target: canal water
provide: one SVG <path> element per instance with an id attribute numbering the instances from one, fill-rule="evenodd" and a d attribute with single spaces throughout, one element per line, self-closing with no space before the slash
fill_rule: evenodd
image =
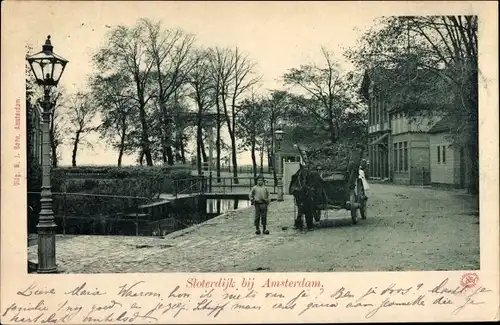
<path id="1" fill-rule="evenodd" d="M 145 220 L 123 219 L 112 219 L 91 220 L 85 217 L 73 216 L 67 216 L 63 219 L 62 215 L 55 213 L 57 228 L 56 232 L 59 234 L 72 235 L 122 235 L 135 236 L 139 230 L 140 235 L 150 236 L 153 235 L 162 235 L 188 227 L 198 223 L 203 222 L 230 211 L 250 207 L 251 205 L 250 200 L 232 199 L 204 199 L 198 202 L 202 205 L 196 208 L 191 202 L 187 202 L 170 206 L 168 215 L 159 220 L 149 223 Z M 28 233 L 35 234 L 36 230 L 32 229 L 28 229 Z M 30 245 L 35 243 L 36 239 L 29 240 Z"/>
<path id="2" fill-rule="evenodd" d="M 206 208 L 206 213 L 209 215 L 219 215 L 229 211 L 234 210 L 250 207 L 251 205 L 250 200 L 227 199 L 207 199 Z"/>

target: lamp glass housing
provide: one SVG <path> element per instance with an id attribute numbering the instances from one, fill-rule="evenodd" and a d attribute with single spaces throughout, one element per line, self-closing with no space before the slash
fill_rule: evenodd
<path id="1" fill-rule="evenodd" d="M 27 61 L 28 61 L 38 84 L 46 86 L 57 86 L 66 66 L 69 61 L 58 55 L 52 52 L 53 48 L 51 44 L 49 35 L 41 51 L 33 55 L 27 57 Z"/>
<path id="2" fill-rule="evenodd" d="M 281 141 L 283 139 L 284 131 L 280 130 L 282 129 L 278 129 L 273 133 L 275 133 L 275 137 L 277 141 Z"/>

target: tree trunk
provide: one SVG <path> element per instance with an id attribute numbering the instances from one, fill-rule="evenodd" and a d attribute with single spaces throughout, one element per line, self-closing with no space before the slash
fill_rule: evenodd
<path id="1" fill-rule="evenodd" d="M 121 146 L 120 145 L 118 160 L 117 166 L 120 167 L 121 167 L 122 163 L 123 151 L 123 147 Z"/>
<path id="2" fill-rule="evenodd" d="M 330 135 L 330 140 L 331 144 L 335 144 L 336 142 L 337 137 L 336 134 L 336 129 L 334 121 L 331 119 L 329 119 L 328 123 L 328 127 Z"/>
<path id="3" fill-rule="evenodd" d="M 237 159 L 236 141 L 235 137 L 234 132 L 230 132 L 231 146 L 232 156 L 233 170 L 234 184 L 239 184 L 238 175 L 238 173 L 237 166 L 238 168 Z"/>
<path id="4" fill-rule="evenodd" d="M 470 181 L 468 193 L 476 195 L 479 194 L 479 139 L 478 130 L 479 126 L 478 117 L 478 77 L 477 56 L 476 56 L 474 61 L 475 63 L 471 70 L 470 80 L 471 90 L 471 94 L 468 99 L 471 115 L 469 119 L 471 124 L 469 153 L 471 161 Z"/>
<path id="5" fill-rule="evenodd" d="M 149 143 L 149 132 L 147 123 L 146 118 L 145 105 L 144 103 L 140 103 L 139 107 L 141 127 L 142 127 L 141 138 L 142 153 L 146 158 L 146 162 L 148 166 L 153 166 L 153 162 Z"/>
<path id="6" fill-rule="evenodd" d="M 139 162 L 140 166 L 143 166 L 144 158 L 144 153 L 141 149 L 139 156 Z"/>
<path id="7" fill-rule="evenodd" d="M 52 143 L 51 142 L 52 158 L 52 168 L 57 168 L 58 164 L 57 151 L 57 146 L 56 146 Z"/>
<path id="8" fill-rule="evenodd" d="M 201 145 L 198 139 L 197 144 L 197 158 L 196 156 L 197 162 L 197 167 L 198 175 L 201 175 L 202 173 L 202 167 L 201 150 Z"/>
<path id="9" fill-rule="evenodd" d="M 162 160 L 165 165 L 168 161 L 167 156 L 166 150 L 167 152 L 167 150 L 163 145 L 162 143 Z"/>
<path id="10" fill-rule="evenodd" d="M 122 120 L 122 130 L 120 138 L 119 152 L 118 161 L 118 167 L 121 167 L 122 163 L 122 159 L 124 151 L 126 134 L 126 120 Z"/>
<path id="11" fill-rule="evenodd" d="M 200 147 L 203 160 L 204 164 L 206 162 L 208 162 L 208 156 L 206 152 L 205 145 L 203 138 L 203 134 L 201 133 L 200 143 Z"/>
<path id="12" fill-rule="evenodd" d="M 217 125 L 216 130 L 216 170 L 217 182 L 220 183 L 221 181 L 221 131 L 221 125 L 220 106 L 219 101 L 217 96 L 216 105 L 217 109 L 216 122 Z"/>
<path id="13" fill-rule="evenodd" d="M 74 144 L 73 146 L 72 159 L 72 166 L 74 167 L 78 166 L 76 164 L 76 158 L 78 147 L 80 136 L 81 131 L 79 130 L 76 132 Z"/>
<path id="14" fill-rule="evenodd" d="M 475 195 L 479 194 L 479 167 L 478 154 L 479 154 L 476 146 L 472 144 L 468 146 L 468 153 L 470 161 L 470 171 L 469 175 L 470 179 L 468 189 L 468 193 L 471 194 Z"/>
<path id="15" fill-rule="evenodd" d="M 182 164 L 186 164 L 185 149 L 184 141 L 183 140 L 181 135 L 180 144 L 180 156 Z"/>
<path id="16" fill-rule="evenodd" d="M 174 164 L 174 160 L 173 151 L 171 146 L 167 146 L 166 149 L 167 157 L 167 161 L 168 165 L 172 165 Z"/>
<path id="17" fill-rule="evenodd" d="M 256 152 L 256 147 L 255 140 L 252 140 L 251 147 L 251 154 L 253 171 L 254 179 L 258 178 L 257 177 L 257 169 Z"/>
<path id="18" fill-rule="evenodd" d="M 162 160 L 163 164 L 167 164 L 168 161 L 167 156 L 167 149 L 165 137 L 163 128 L 161 128 L 160 133 L 161 131 L 161 135 L 160 139 L 161 143 L 161 148 Z"/>
<path id="19" fill-rule="evenodd" d="M 264 153 L 264 147 L 265 146 L 261 145 L 260 150 L 260 172 L 263 176 L 264 172 L 264 168 L 263 165 L 264 157 L 263 159 Z"/>

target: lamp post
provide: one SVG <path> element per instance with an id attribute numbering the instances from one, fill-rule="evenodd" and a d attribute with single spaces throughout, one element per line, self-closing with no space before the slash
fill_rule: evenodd
<path id="1" fill-rule="evenodd" d="M 281 163 L 282 165 L 281 156 L 281 142 L 283 138 L 284 133 L 280 126 L 275 130 L 274 134 L 275 138 L 275 144 L 274 151 L 275 163 L 277 178 L 277 201 L 283 201 L 283 189 L 282 176 L 282 172 Z"/>
<path id="2" fill-rule="evenodd" d="M 45 43 L 42 47 L 42 51 L 28 57 L 27 58 L 38 85 L 43 86 L 44 92 L 42 119 L 43 123 L 42 132 L 42 170 L 41 207 L 37 226 L 38 238 L 38 273 L 57 273 L 55 243 L 56 226 L 52 206 L 51 177 L 50 179 L 51 167 L 51 157 L 49 127 L 53 106 L 50 100 L 50 90 L 57 85 L 68 62 L 69 61 L 54 53 L 49 34 Z"/>

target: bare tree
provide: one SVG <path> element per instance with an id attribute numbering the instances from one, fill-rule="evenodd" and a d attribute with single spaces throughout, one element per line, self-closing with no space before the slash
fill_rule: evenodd
<path id="1" fill-rule="evenodd" d="M 174 159 L 172 152 L 172 142 L 169 130 L 172 126 L 172 119 L 169 115 L 167 104 L 169 100 L 176 92 L 187 80 L 190 71 L 196 63 L 190 55 L 195 39 L 193 35 L 187 34 L 180 30 L 174 30 L 164 29 L 161 22 L 154 22 L 143 19 L 141 21 L 148 33 L 148 53 L 154 65 L 154 74 L 157 90 L 156 98 L 159 106 L 161 115 L 161 138 L 163 154 L 166 163 L 172 166 Z"/>
<path id="2" fill-rule="evenodd" d="M 233 71 L 233 60 L 228 49 L 215 48 L 209 49 L 208 53 L 211 77 L 213 81 L 213 98 L 216 111 L 216 163 L 217 179 L 219 183 L 221 180 L 220 169 L 222 149 L 223 144 L 221 137 L 221 132 L 223 112 L 221 96 L 222 93 L 228 91 L 226 85 L 230 82 Z"/>
<path id="3" fill-rule="evenodd" d="M 52 160 L 52 167 L 55 168 L 58 166 L 58 162 L 60 158 L 60 153 L 58 150 L 64 142 L 64 136 L 67 131 L 65 124 L 66 122 L 64 118 L 65 97 L 65 89 L 61 86 L 54 90 L 51 96 L 52 101 L 52 111 L 50 123 L 49 128 L 49 133 L 51 142 Z"/>
<path id="4" fill-rule="evenodd" d="M 238 116 L 237 121 L 236 134 L 239 139 L 243 140 L 243 147 L 246 149 L 250 149 L 251 155 L 254 178 L 256 178 L 258 169 L 257 158 L 257 150 L 260 142 L 261 144 L 265 134 L 265 128 L 264 128 L 267 112 L 263 109 L 264 101 L 263 99 L 258 97 L 253 91 L 252 93 L 250 99 L 243 101 L 241 105 L 242 113 Z"/>
<path id="5" fill-rule="evenodd" d="M 203 143 L 203 126 L 204 118 L 214 105 L 214 96 L 215 92 L 213 80 L 210 73 L 210 63 L 207 57 L 207 51 L 199 50 L 194 54 L 197 56 L 196 63 L 189 75 L 188 81 L 191 88 L 190 96 L 196 104 L 197 109 L 196 128 L 197 167 L 199 175 L 202 171 L 202 159 L 207 162 L 207 159 Z M 220 175 L 220 164 L 217 171 L 219 177 Z"/>
<path id="6" fill-rule="evenodd" d="M 263 141 L 262 147 L 265 147 L 268 157 L 273 157 L 273 174 L 275 182 L 277 182 L 277 178 L 276 169 L 274 165 L 274 155 L 273 151 L 274 145 L 274 132 L 277 126 L 278 118 L 285 115 L 286 110 L 290 105 L 290 94 L 284 91 L 273 90 L 263 104 L 263 109 L 265 112 L 264 116 L 265 116 L 264 126 L 265 130 L 265 137 Z M 269 168 L 271 165 L 269 163 Z"/>
<path id="7" fill-rule="evenodd" d="M 349 89 L 349 85 L 345 81 L 350 77 L 343 74 L 338 63 L 333 58 L 331 53 L 323 47 L 321 48 L 324 60 L 324 65 L 320 66 L 315 63 L 301 66 L 299 69 L 292 69 L 285 73 L 284 78 L 285 84 L 293 87 L 301 92 L 295 98 L 296 102 L 311 113 L 321 124 L 326 125 L 329 131 L 331 143 L 335 143 L 341 135 L 342 118 L 346 109 L 355 105 L 348 99 L 352 96 L 347 96 Z"/>
<path id="8" fill-rule="evenodd" d="M 91 80 L 92 95 L 101 114 L 102 121 L 98 129 L 102 139 L 106 139 L 109 144 L 114 148 L 118 150 L 118 159 L 117 164 L 120 168 L 122 164 L 122 158 L 126 151 L 132 151 L 129 149 L 136 149 L 136 145 L 131 142 L 131 137 L 135 128 L 135 124 L 133 120 L 137 115 L 137 106 L 131 97 L 130 78 L 126 75 L 120 74 L 115 74 L 108 77 L 96 76 Z"/>
<path id="9" fill-rule="evenodd" d="M 155 89 L 151 87 L 151 76 L 154 63 L 153 59 L 148 55 L 148 44 L 143 40 L 147 37 L 145 25 L 141 21 L 132 27 L 119 26 L 112 30 L 108 35 L 106 45 L 101 48 L 94 57 L 93 61 L 97 66 L 100 73 L 106 75 L 117 73 L 128 75 L 131 79 L 134 85 L 134 93 L 129 96 L 136 102 L 139 112 L 139 119 L 141 126 L 141 162 L 143 155 L 146 159 L 147 166 L 152 166 L 153 162 L 150 143 L 150 131 L 148 123 L 148 119 L 147 104 L 155 93 Z"/>
<path id="10" fill-rule="evenodd" d="M 261 79 L 253 77 L 255 67 L 255 63 L 251 61 L 236 48 L 234 50 L 226 49 L 225 50 L 215 49 L 212 60 L 216 77 L 217 92 L 218 98 L 216 102 L 218 109 L 218 116 L 220 116 L 220 105 L 222 107 L 226 124 L 231 142 L 231 146 L 233 170 L 234 182 L 238 184 L 237 173 L 237 146 L 235 133 L 236 121 L 237 116 L 240 111 L 240 106 L 237 105 L 243 94 Z"/>
<path id="11" fill-rule="evenodd" d="M 78 149 L 80 145 L 91 145 L 85 140 L 85 136 L 96 129 L 92 124 L 97 111 L 95 105 L 91 100 L 91 95 L 79 92 L 72 96 L 68 109 L 68 118 L 70 125 L 70 132 L 75 135 L 72 138 L 73 143 L 72 160 L 72 166 L 76 167 L 77 164 L 76 159 Z"/>

